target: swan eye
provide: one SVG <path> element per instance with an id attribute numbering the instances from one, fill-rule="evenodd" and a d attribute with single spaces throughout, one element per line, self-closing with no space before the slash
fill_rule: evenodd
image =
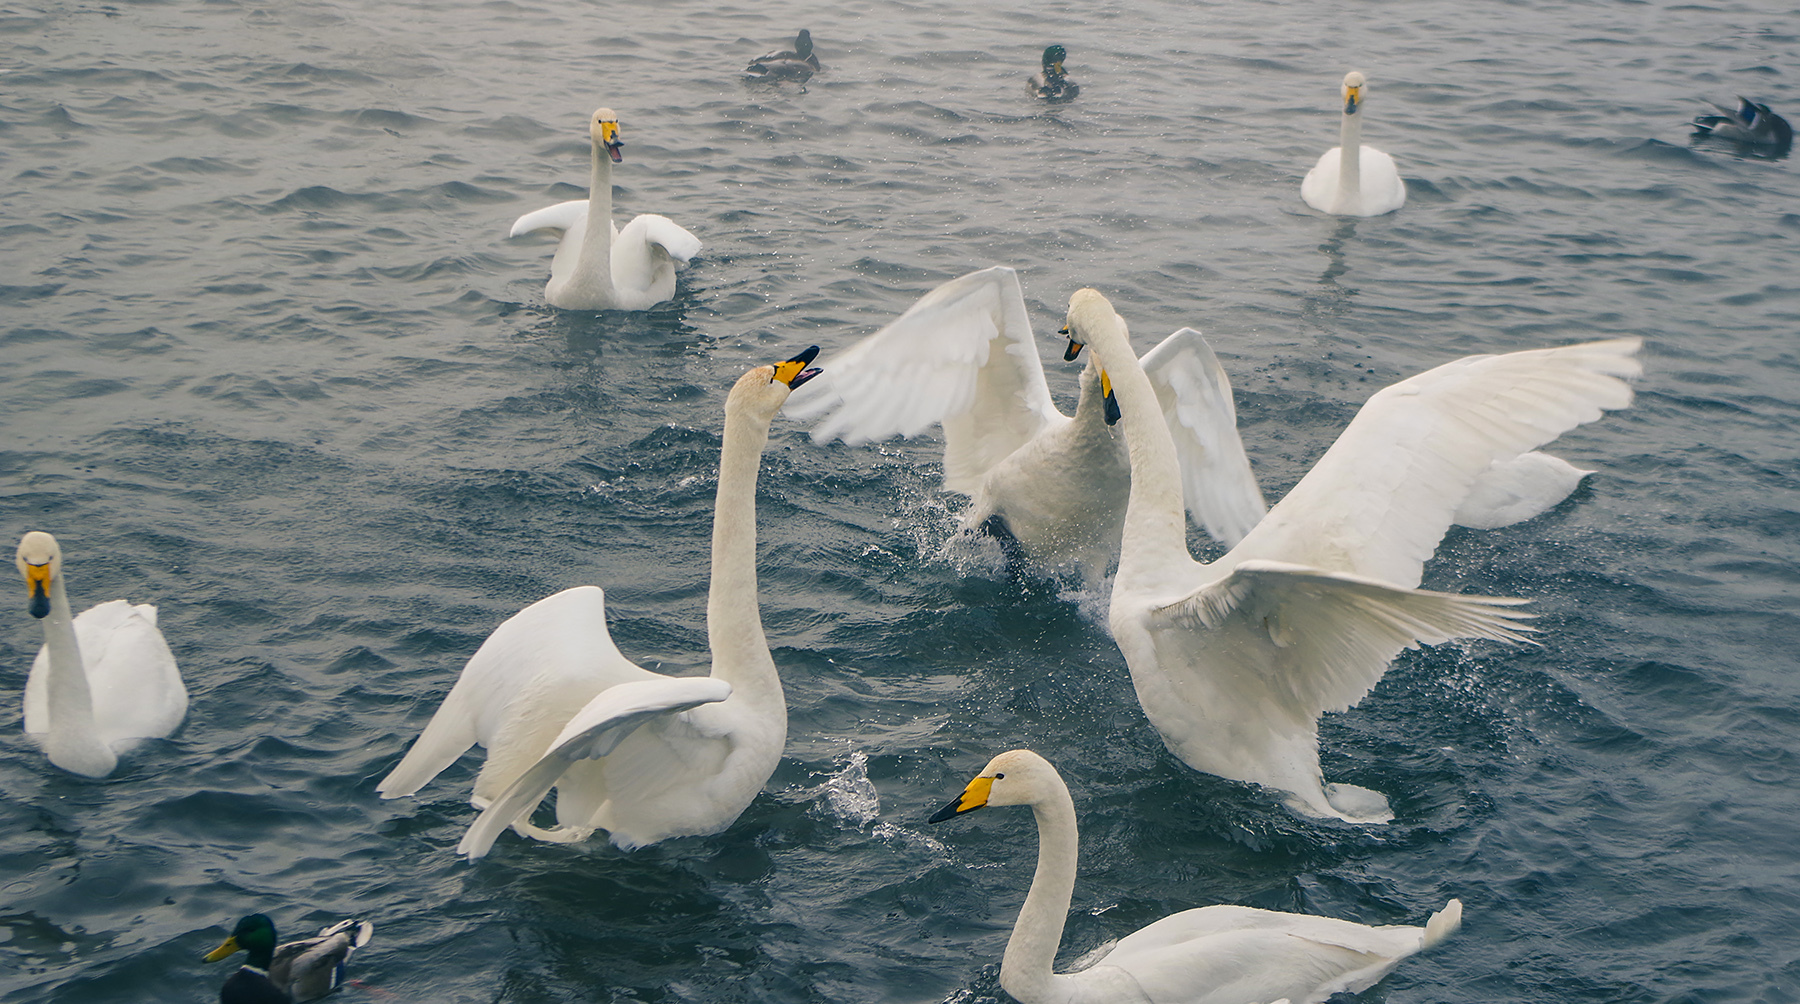
<path id="1" fill-rule="evenodd" d="M 994 776 L 995 781 L 996 780 L 1002 779 L 1006 776 L 1001 772 L 997 772 Z"/>

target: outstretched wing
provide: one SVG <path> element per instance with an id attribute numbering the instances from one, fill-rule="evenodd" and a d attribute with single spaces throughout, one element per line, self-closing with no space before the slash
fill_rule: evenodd
<path id="1" fill-rule="evenodd" d="M 655 214 L 641 214 L 630 222 L 620 236 L 640 229 L 646 242 L 662 247 L 679 267 L 684 266 L 700 252 L 701 242 L 695 235 L 666 217 Z"/>
<path id="2" fill-rule="evenodd" d="M 1473 485 L 1497 461 L 1511 460 L 1610 410 L 1628 407 L 1633 395 L 1626 381 L 1642 373 L 1635 356 L 1642 340 L 1628 338 L 1457 360 L 1390 386 L 1371 397 L 1345 431 L 1305 477 L 1226 557 L 1227 562 L 1262 558 L 1366 576 L 1400 586 L 1416 586 L 1429 559 Z"/>
<path id="3" fill-rule="evenodd" d="M 1185 501 L 1191 517 L 1215 539 L 1229 547 L 1238 543 L 1262 518 L 1267 509 L 1252 472 L 1237 429 L 1234 400 L 1227 375 L 1200 331 L 1185 327 L 1172 334 L 1140 359 L 1156 393 L 1175 443 L 1181 469 Z"/>
<path id="4" fill-rule="evenodd" d="M 1162 667 L 1176 674 L 1197 665 L 1234 667 L 1229 680 L 1213 682 L 1228 687 L 1245 706 L 1277 708 L 1304 722 L 1354 705 L 1377 683 L 1394 657 L 1407 648 L 1465 637 L 1525 643 L 1527 628 L 1517 622 L 1528 616 L 1513 609 L 1525 600 L 1434 592 L 1400 587 L 1354 574 L 1324 571 L 1276 561 L 1254 560 L 1239 563 L 1230 575 L 1177 601 L 1149 611 L 1150 629 L 1182 629 L 1192 660 Z"/>
<path id="5" fill-rule="evenodd" d="M 531 812 L 575 761 L 600 758 L 612 753 L 625 738 L 650 721 L 728 698 L 732 690 L 729 682 L 709 677 L 672 678 L 661 677 L 617 685 L 600 693 L 572 718 L 548 751 L 489 804 L 471 826 L 458 846 L 458 852 L 473 860 L 485 855 L 498 835 L 522 815 Z"/>
<path id="6" fill-rule="evenodd" d="M 626 659 L 615 647 L 606 628 L 603 590 L 593 585 L 567 589 L 526 607 L 497 627 L 470 659 L 437 712 L 402 760 L 377 787 L 383 799 L 412 795 L 477 742 L 489 743 L 502 731 L 510 705 L 524 694 L 552 702 L 583 702 L 603 688 L 634 680 L 657 677 Z"/>
<path id="7" fill-rule="evenodd" d="M 852 445 L 896 435 L 910 437 L 941 423 L 945 439 L 945 487 L 972 495 L 987 471 L 1047 427 L 1066 421 L 1051 401 L 1016 272 L 1008 267 L 992 267 L 946 282 L 924 296 L 897 319 L 844 352 L 831 355 L 824 364 L 824 374 L 799 388 L 786 404 L 786 414 L 800 420 L 821 419 L 811 433 L 817 443 L 839 438 Z"/>
<path id="8" fill-rule="evenodd" d="M 538 230 L 566 231 L 572 229 L 578 222 L 585 223 L 590 203 L 584 198 L 564 202 L 531 212 L 518 218 L 509 231 L 509 237 L 516 237 Z"/>

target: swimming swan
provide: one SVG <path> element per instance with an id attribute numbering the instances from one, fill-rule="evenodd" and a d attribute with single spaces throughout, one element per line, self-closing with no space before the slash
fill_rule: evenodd
<path id="1" fill-rule="evenodd" d="M 944 489 L 974 497 L 963 524 L 1015 539 L 1027 554 L 1049 565 L 1074 560 L 1095 580 L 1116 556 L 1131 473 L 1123 442 L 1111 427 L 1109 395 L 1096 364 L 1083 371 L 1075 416 L 1062 415 L 1051 400 L 1017 275 L 1012 268 L 992 266 L 935 287 L 894 321 L 831 360 L 830 373 L 790 399 L 787 414 L 801 420 L 819 419 L 811 434 L 816 443 L 839 438 L 852 445 L 896 435 L 916 436 L 935 424 L 944 427 Z M 1146 354 L 1143 360 L 1180 453 L 1186 499 L 1196 521 L 1222 542 L 1235 542 L 1260 519 L 1265 507 L 1236 431 L 1234 405 L 1228 379 L 1210 348 L 1195 330 L 1183 328 Z"/>
<path id="2" fill-rule="evenodd" d="M 24 693 L 24 730 L 40 742 L 51 762 L 61 769 L 91 777 L 105 777 L 115 769 L 118 757 L 139 739 L 167 737 L 184 720 L 189 698 L 174 658 L 157 625 L 156 607 L 115 600 L 97 605 L 72 618 L 61 569 L 60 546 L 51 534 L 34 530 L 22 536 L 15 562 L 27 585 L 31 615 L 42 620 L 45 640 L 30 670 Z"/>
<path id="3" fill-rule="evenodd" d="M 1376 983 L 1406 957 L 1437 944 L 1459 929 L 1462 904 L 1453 898 L 1421 928 L 1401 925 L 1369 926 L 1331 918 L 1224 905 L 1192 909 L 1168 916 L 1122 938 L 1090 967 L 1074 973 L 1054 974 L 1052 967 L 1065 924 L 1077 871 L 1077 820 L 1070 792 L 1052 765 L 1036 753 L 1020 749 L 996 755 L 959 796 L 929 818 L 934 823 L 987 806 L 1030 805 L 1040 834 L 1037 870 L 1003 955 L 1000 986 L 1023 1004 L 1115 1004 L 1119 1002 L 1154 1002 L 1158 1004 L 1260 1004 L 1281 997 L 1300 1004 L 1319 1004 L 1335 993 L 1360 991 Z"/>
<path id="4" fill-rule="evenodd" d="M 1515 600 L 1419 591 L 1422 570 L 1479 474 L 1632 400 L 1627 379 L 1640 374 L 1635 337 L 1453 361 L 1376 392 L 1310 472 L 1230 551 L 1213 563 L 1197 562 L 1186 552 L 1179 465 L 1149 381 L 1131 353 L 1125 325 L 1102 294 L 1086 288 L 1071 296 L 1066 329 L 1075 348 L 1088 343 L 1112 380 L 1131 459 L 1130 496 L 1108 618 L 1146 715 L 1174 754 L 1197 770 L 1280 789 L 1299 812 L 1357 822 L 1383 822 L 1393 817 L 1384 795 L 1355 786 L 1324 784 L 1318 760 L 1317 719 L 1360 702 L 1401 650 L 1462 637 L 1523 641 Z"/>
<path id="5" fill-rule="evenodd" d="M 612 164 L 622 160 L 619 122 L 611 108 L 596 109 L 590 122 L 591 152 L 590 197 L 568 201 L 523 215 L 513 223 L 509 238 L 542 229 L 563 232 L 553 259 L 545 296 L 553 307 L 588 310 L 642 310 L 674 297 L 676 270 L 699 253 L 700 240 L 664 216 L 649 214 L 637 216 L 621 231 L 612 224 Z"/>
<path id="6" fill-rule="evenodd" d="M 1361 72 L 1351 71 L 1345 76 L 1342 87 L 1343 111 L 1340 132 L 1340 145 L 1325 153 L 1303 179 L 1301 193 L 1305 203 L 1319 211 L 1335 215 L 1376 216 L 1397 210 L 1405 203 L 1405 186 L 1391 157 L 1378 149 L 1360 145 L 1362 109 L 1366 84 Z"/>
<path id="7" fill-rule="evenodd" d="M 818 352 L 815 346 L 778 365 L 755 367 L 738 380 L 727 398 L 714 524 L 707 629 L 713 661 L 709 677 L 667 677 L 641 669 L 618 652 L 606 628 L 603 590 L 592 585 L 569 589 L 535 603 L 502 623 L 475 653 L 430 723 L 378 790 L 384 799 L 410 795 L 477 743 L 489 750 L 470 802 L 481 811 L 457 850 L 472 860 L 485 855 L 500 832 L 509 826 L 522 835 L 557 842 L 576 842 L 603 828 L 614 844 L 627 850 L 677 836 L 714 834 L 727 828 L 755 798 L 776 766 L 785 741 L 787 716 L 782 687 L 763 632 L 757 601 L 755 495 L 761 456 L 772 420 L 789 394 L 819 371 L 805 368 Z M 554 786 L 558 826 L 545 830 L 529 823 L 530 813 Z"/>
<path id="8" fill-rule="evenodd" d="M 281 944 L 278 948 L 274 925 L 266 915 L 252 914 L 241 919 L 225 942 L 203 958 L 207 962 L 217 962 L 241 950 L 247 952 L 247 963 L 226 980 L 220 991 L 220 1004 L 273 1004 L 285 1001 L 307 1002 L 328 995 L 341 984 L 347 963 L 355 950 L 369 943 L 374 933 L 371 922 L 349 919 L 322 929 L 317 936 Z"/>

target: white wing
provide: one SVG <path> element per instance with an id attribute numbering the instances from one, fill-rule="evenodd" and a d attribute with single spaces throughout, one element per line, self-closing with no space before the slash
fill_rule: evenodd
<path id="1" fill-rule="evenodd" d="M 1625 381 L 1642 373 L 1635 355 L 1642 340 L 1630 338 L 1490 356 L 1472 356 L 1437 367 L 1372 395 L 1344 433 L 1294 489 L 1223 560 L 1263 558 L 1367 576 L 1401 586 L 1417 586 L 1423 569 L 1476 480 L 1498 460 L 1510 460 L 1551 440 L 1572 427 L 1598 419 L 1604 410 L 1628 407 L 1633 393 Z"/>
<path id="2" fill-rule="evenodd" d="M 553 205 L 521 216 L 513 223 L 508 237 L 516 237 L 540 229 L 559 231 L 567 231 L 586 219 L 589 207 L 588 199 L 583 198 Z"/>
<path id="3" fill-rule="evenodd" d="M 1194 658 L 1182 665 L 1163 665 L 1166 673 L 1193 672 L 1190 666 L 1231 667 L 1229 687 L 1240 701 L 1282 709 L 1305 721 L 1353 706 L 1377 683 L 1394 657 L 1407 648 L 1465 637 L 1524 643 L 1528 629 L 1516 622 L 1529 616 L 1510 609 L 1526 600 L 1453 594 L 1404 588 L 1356 575 L 1323 571 L 1275 561 L 1251 560 L 1239 564 L 1229 576 L 1175 602 L 1150 611 L 1150 628 L 1186 628 L 1190 634 L 1184 646 Z"/>
<path id="4" fill-rule="evenodd" d="M 383 799 L 411 795 L 478 742 L 487 743 L 500 733 L 516 699 L 526 693 L 545 698 L 573 694 L 576 701 L 584 701 L 603 688 L 632 680 L 661 678 L 631 663 L 616 649 L 606 628 L 603 590 L 591 585 L 562 591 L 528 606 L 497 627 L 469 661 L 436 714 L 402 760 L 377 787 Z"/>
<path id="5" fill-rule="evenodd" d="M 662 716 L 678 714 L 699 706 L 724 700 L 732 693 L 728 682 L 708 677 L 674 678 L 661 677 L 620 684 L 603 691 L 577 713 L 545 754 L 486 807 L 459 843 L 458 852 L 473 860 L 486 854 L 499 834 L 523 814 L 531 812 L 576 760 L 598 759 L 612 753 L 623 740 L 644 724 Z"/>
<path id="6" fill-rule="evenodd" d="M 679 267 L 684 266 L 700 252 L 701 242 L 695 235 L 666 217 L 655 214 L 641 214 L 633 219 L 616 238 L 615 242 L 634 233 L 641 233 L 647 243 L 661 246 Z"/>
<path id="7" fill-rule="evenodd" d="M 91 689 L 94 727 L 101 741 L 109 745 L 128 739 L 165 737 L 173 732 L 184 719 L 189 698 L 174 657 L 157 625 L 156 607 L 146 604 L 134 605 L 122 599 L 99 604 L 79 614 L 73 622 L 79 649 Z M 49 729 L 47 700 L 48 648 L 40 649 L 28 676 L 24 699 L 24 726 L 27 733 L 47 733 Z"/>
<path id="8" fill-rule="evenodd" d="M 811 434 L 817 443 L 840 437 L 851 445 L 896 435 L 911 437 L 941 423 L 945 438 L 945 487 L 972 495 L 988 470 L 1048 427 L 1066 421 L 1051 401 L 1016 272 L 1008 267 L 992 267 L 946 282 L 924 296 L 897 319 L 844 352 L 831 355 L 823 365 L 824 373 L 798 389 L 786 404 L 787 415 L 804 421 L 823 416 Z"/>
<path id="9" fill-rule="evenodd" d="M 1147 353 L 1139 360 L 1150 379 L 1177 447 L 1186 505 L 1194 521 L 1225 546 L 1236 545 L 1262 518 L 1267 510 L 1237 431 L 1234 400 L 1227 375 L 1200 331 L 1183 327 Z"/>
<path id="10" fill-rule="evenodd" d="M 1511 525 L 1540 515 L 1566 498 L 1592 470 L 1580 469 L 1555 456 L 1533 451 L 1508 460 L 1497 460 L 1478 477 L 1452 517 L 1457 525 L 1478 529 L 1490 529 Z"/>

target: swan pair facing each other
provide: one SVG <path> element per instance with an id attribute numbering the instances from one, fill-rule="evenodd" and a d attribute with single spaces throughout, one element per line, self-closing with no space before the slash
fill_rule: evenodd
<path id="1" fill-rule="evenodd" d="M 1363 73 L 1351 71 L 1344 78 L 1341 90 L 1343 110 L 1340 128 L 1340 145 L 1326 152 L 1304 178 L 1301 187 L 1302 199 L 1313 208 L 1332 215 L 1375 216 L 1398 210 L 1405 202 L 1406 190 L 1392 157 L 1377 148 L 1361 145 L 1362 112 L 1367 86 Z"/>
<path id="2" fill-rule="evenodd" d="M 714 518 L 706 629 L 713 660 L 709 676 L 675 678 L 646 671 L 619 653 L 606 627 L 603 590 L 592 585 L 573 588 L 538 601 L 502 623 L 474 654 L 422 734 L 377 789 L 384 799 L 412 794 L 477 743 L 488 750 L 470 802 L 481 812 L 457 848 L 472 860 L 483 856 L 508 825 L 524 836 L 556 842 L 576 842 L 603 828 L 618 847 L 629 849 L 677 836 L 714 834 L 730 826 L 761 790 L 777 764 L 785 742 L 787 715 L 783 690 L 763 632 L 757 600 L 755 498 L 760 461 L 773 419 L 791 392 L 820 372 L 807 366 L 819 352 L 815 346 L 778 365 L 756 367 L 742 376 L 728 394 Z M 558 825 L 547 830 L 529 823 L 530 813 L 554 786 Z"/>
<path id="3" fill-rule="evenodd" d="M 1000 985 L 1022 1004 L 1262 1004 L 1282 998 L 1297 1004 L 1319 1004 L 1335 993 L 1359 991 L 1376 983 L 1406 957 L 1441 942 L 1460 927 L 1461 903 L 1453 898 L 1421 928 L 1401 925 L 1374 927 L 1336 919 L 1224 905 L 1188 910 L 1163 918 L 1123 938 L 1088 968 L 1060 975 L 1053 970 L 1077 875 L 1078 839 L 1076 814 L 1068 788 L 1050 762 L 1026 749 L 996 755 L 962 793 L 930 818 L 932 824 L 989 806 L 1029 805 L 1040 833 L 1037 869 L 1003 955 Z"/>
<path id="4" fill-rule="evenodd" d="M 348 961 L 357 948 L 367 945 L 373 935 L 373 925 L 365 921 L 345 920 L 322 929 L 317 936 L 277 945 L 276 931 L 270 917 L 254 913 L 239 920 L 231 935 L 218 947 L 204 957 L 204 962 L 217 962 L 239 951 L 246 951 L 248 959 L 221 987 L 220 1004 L 287 1004 L 312 1000 L 328 995 L 342 983 Z"/>
<path id="5" fill-rule="evenodd" d="M 157 625 L 156 607 L 118 600 L 102 603 L 74 618 L 65 590 L 60 546 L 51 534 L 34 530 L 22 536 L 15 562 L 28 588 L 30 613 L 42 621 L 45 640 L 30 669 L 24 693 L 24 729 L 43 746 L 50 761 L 61 769 L 91 777 L 105 777 L 115 769 L 118 755 L 142 739 L 171 735 L 185 718 L 189 698 L 174 658 Z"/>
<path id="6" fill-rule="evenodd" d="M 595 110 L 588 124 L 591 144 L 590 197 L 568 201 L 521 216 L 511 225 L 510 238 L 538 230 L 560 231 L 561 238 L 553 259 L 544 297 L 554 307 L 587 310 L 643 310 L 674 297 L 677 268 L 684 266 L 700 251 L 701 243 L 693 234 L 662 215 L 646 214 L 636 217 L 621 231 L 612 222 L 611 164 L 622 162 L 622 140 L 617 115 L 609 107 Z"/>

